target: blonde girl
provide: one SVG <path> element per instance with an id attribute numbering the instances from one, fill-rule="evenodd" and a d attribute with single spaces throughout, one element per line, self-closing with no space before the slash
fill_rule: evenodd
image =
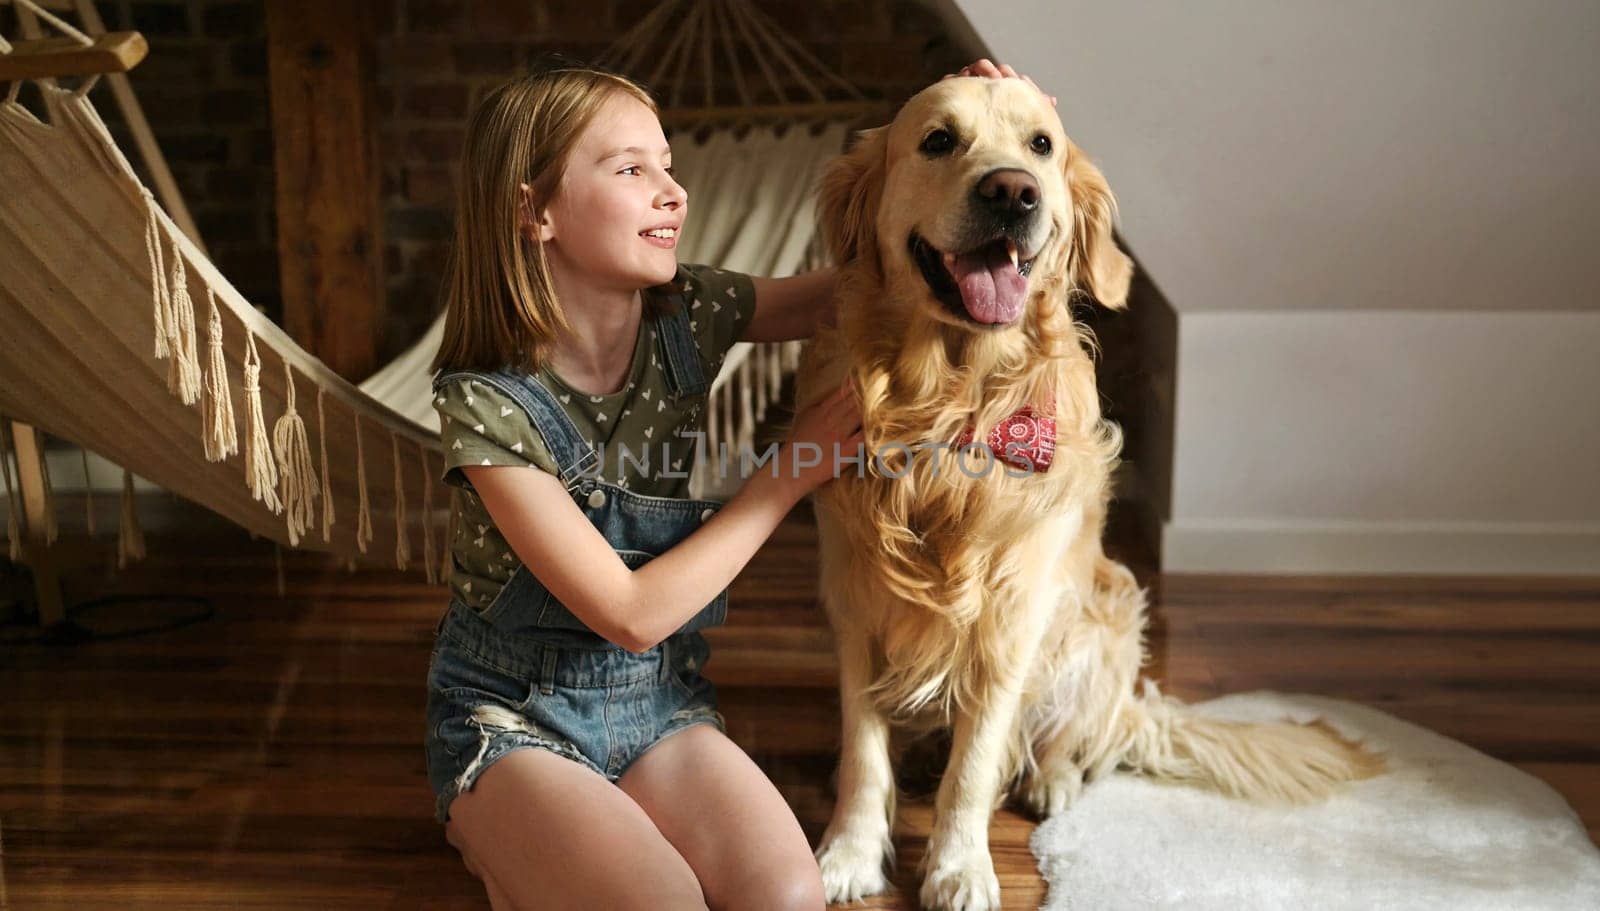
<path id="1" fill-rule="evenodd" d="M 777 281 L 676 262 L 674 247 L 689 211 L 687 192 L 673 180 L 670 152 L 649 93 L 622 76 L 577 66 L 547 69 L 497 88 L 479 102 L 468 126 L 447 292 L 446 327 L 432 384 L 447 458 L 445 481 L 460 488 L 448 611 L 439 623 L 428 675 L 426 752 L 437 817 L 496 908 L 823 908 L 821 875 L 793 811 L 755 763 L 726 736 L 712 685 L 701 674 L 709 652 L 700 630 L 724 620 L 728 585 L 799 499 L 831 476 L 831 460 L 795 459 L 798 443 L 855 450 L 860 415 L 847 389 L 799 415 L 774 467 L 754 473 L 727 504 L 687 498 L 687 483 L 711 381 L 733 342 L 809 338 L 830 304 L 832 270 Z"/>

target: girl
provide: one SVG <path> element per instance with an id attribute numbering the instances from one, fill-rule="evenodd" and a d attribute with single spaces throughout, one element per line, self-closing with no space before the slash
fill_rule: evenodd
<path id="1" fill-rule="evenodd" d="M 832 269 L 776 281 L 675 262 L 674 246 L 687 214 L 687 193 L 672 179 L 671 156 L 650 94 L 626 78 L 584 66 L 548 69 L 499 87 L 480 101 L 469 122 L 447 286 L 446 326 L 432 381 L 446 457 L 445 482 L 460 488 L 449 608 L 438 626 L 428 674 L 426 754 L 437 818 L 496 908 L 823 908 L 820 873 L 794 813 L 756 764 L 726 736 L 712 686 L 701 674 L 709 651 L 700 630 L 725 619 L 727 586 L 798 500 L 832 476 L 832 459 L 796 459 L 801 444 L 853 452 L 861 440 L 859 410 L 848 388 L 798 415 L 773 469 L 756 472 L 727 504 L 685 498 L 710 382 L 733 342 L 806 338 L 831 314 Z M 1002 75 L 984 60 L 961 74 Z"/>
<path id="2" fill-rule="evenodd" d="M 776 471 L 760 470 L 725 504 L 685 499 L 687 478 L 711 380 L 734 341 L 808 338 L 831 295 L 831 270 L 776 282 L 675 262 L 674 245 L 687 214 L 687 194 L 672 178 L 669 151 L 649 93 L 621 76 L 572 66 L 521 78 L 486 95 L 469 121 L 447 296 L 446 332 L 433 368 L 448 482 L 461 488 L 449 609 L 439 625 L 428 677 L 427 758 L 438 818 L 497 908 L 822 908 L 818 867 L 793 812 L 756 764 L 726 736 L 712 685 L 700 674 L 709 651 L 699 630 L 724 619 L 727 585 L 799 499 L 831 475 L 831 462 L 796 469 L 795 444 L 857 446 L 859 415 L 845 390 L 798 416 Z"/>

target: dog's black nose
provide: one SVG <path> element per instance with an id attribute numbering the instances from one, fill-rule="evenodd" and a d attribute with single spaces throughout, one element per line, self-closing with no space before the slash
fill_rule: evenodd
<path id="1" fill-rule="evenodd" d="M 994 214 L 1006 217 L 1015 217 L 1029 213 L 1038 207 L 1040 196 L 1039 186 L 1031 174 L 1022 169 L 1006 168 L 993 171 L 983 177 L 975 188 L 980 203 Z"/>

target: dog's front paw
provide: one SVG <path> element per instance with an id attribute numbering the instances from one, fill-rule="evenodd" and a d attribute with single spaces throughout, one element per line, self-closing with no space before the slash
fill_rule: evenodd
<path id="1" fill-rule="evenodd" d="M 886 891 L 889 885 L 883 870 L 885 858 L 884 852 L 878 844 L 839 836 L 827 841 L 816 853 L 827 901 L 831 904 L 838 902 L 851 902 Z"/>
<path id="2" fill-rule="evenodd" d="M 1083 788 L 1083 774 L 1076 768 L 1071 767 L 1057 771 L 1042 771 L 1030 777 L 1018 790 L 1017 794 L 1024 806 L 1042 820 L 1065 811 L 1079 798 Z"/>
<path id="3" fill-rule="evenodd" d="M 991 859 L 985 851 L 964 857 L 941 860 L 928 871 L 923 881 L 919 896 L 923 911 L 995 911 L 1000 908 L 1000 890 Z"/>

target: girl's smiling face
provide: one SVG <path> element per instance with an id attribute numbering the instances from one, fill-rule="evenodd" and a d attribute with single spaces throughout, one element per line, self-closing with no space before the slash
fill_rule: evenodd
<path id="1" fill-rule="evenodd" d="M 671 154 L 656 114 L 637 99 L 618 93 L 605 104 L 574 145 L 557 192 L 530 230 L 538 230 L 554 266 L 580 276 L 583 283 L 606 288 L 636 290 L 670 281 L 677 271 L 676 240 L 687 213 L 687 193 L 671 176 Z"/>

